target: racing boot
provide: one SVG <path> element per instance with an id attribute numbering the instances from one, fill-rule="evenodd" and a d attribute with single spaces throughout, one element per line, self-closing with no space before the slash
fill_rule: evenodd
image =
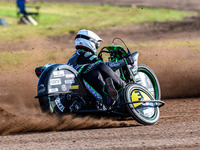
<path id="1" fill-rule="evenodd" d="M 105 86 L 108 93 L 108 94 L 110 101 L 109 103 L 112 105 L 114 105 L 118 98 L 118 91 L 116 90 L 114 85 L 113 82 L 112 78 L 108 77 L 108 79 L 107 77 L 105 81 L 106 85 L 107 86 Z"/>

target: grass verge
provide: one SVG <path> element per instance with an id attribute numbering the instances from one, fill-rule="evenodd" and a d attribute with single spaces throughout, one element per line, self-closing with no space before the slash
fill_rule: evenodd
<path id="1" fill-rule="evenodd" d="M 160 22 L 176 20 L 181 20 L 185 17 L 197 15 L 193 12 L 183 11 L 163 9 L 137 8 L 126 7 L 122 7 L 106 5 L 91 5 L 71 4 L 49 3 L 29 3 L 26 5 L 34 5 L 41 6 L 40 13 L 40 17 L 36 18 L 39 23 L 39 26 L 25 25 L 18 25 L 17 10 L 15 2 L 0 2 L 0 16 L 5 19 L 8 25 L 5 27 L 1 27 L 0 33 L 0 41 L 14 41 L 21 40 L 29 38 L 37 38 L 41 36 L 51 36 L 60 35 L 73 32 L 76 32 L 80 29 L 84 28 L 93 30 L 94 29 L 101 29 L 113 26 L 120 26 L 133 25 L 145 22 L 151 22 L 158 21 Z"/>

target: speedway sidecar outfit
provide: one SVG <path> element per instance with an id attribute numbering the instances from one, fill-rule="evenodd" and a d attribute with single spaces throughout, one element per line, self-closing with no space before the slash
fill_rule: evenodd
<path id="1" fill-rule="evenodd" d="M 114 71 L 126 65 L 126 63 L 131 64 L 135 63 L 134 62 L 133 58 L 131 57 L 121 60 L 117 62 L 109 62 L 105 63 L 98 59 L 96 55 L 101 41 L 103 41 L 100 37 L 93 32 L 89 30 L 80 30 L 77 35 L 74 42 L 76 50 L 75 54 L 71 56 L 67 64 L 75 69 L 76 69 L 83 79 L 85 86 L 96 99 L 107 106 L 109 106 L 113 104 L 118 98 L 118 91 L 120 91 L 125 85 L 124 81 L 115 74 Z M 38 77 L 40 75 L 42 70 L 44 70 L 44 67 L 39 67 L 41 68 L 36 68 L 36 73 Z"/>

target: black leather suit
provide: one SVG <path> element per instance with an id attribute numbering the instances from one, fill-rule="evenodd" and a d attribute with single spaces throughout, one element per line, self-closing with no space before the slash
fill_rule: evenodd
<path id="1" fill-rule="evenodd" d="M 124 81 L 115 74 L 113 70 L 116 70 L 122 67 L 126 64 L 124 60 L 122 60 L 118 62 L 109 62 L 105 63 L 98 59 L 96 55 L 94 55 L 90 52 L 88 52 L 84 50 L 77 50 L 75 54 L 71 56 L 68 62 L 68 66 L 69 65 L 78 71 L 83 79 L 86 87 L 90 92 L 94 96 L 95 96 L 97 100 L 105 104 L 106 105 L 108 105 L 108 102 L 105 102 L 104 98 L 107 93 L 108 92 L 104 90 L 105 84 L 105 80 L 107 77 L 111 77 L 115 86 L 115 87 L 118 91 L 122 89 L 125 85 Z"/>

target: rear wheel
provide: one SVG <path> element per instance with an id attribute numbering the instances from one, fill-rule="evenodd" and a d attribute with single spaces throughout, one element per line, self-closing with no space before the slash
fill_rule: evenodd
<path id="1" fill-rule="evenodd" d="M 154 96 L 144 87 L 140 85 L 136 84 L 131 84 L 127 85 L 124 91 L 124 98 L 126 105 L 128 111 L 131 116 L 137 121 L 142 124 L 147 125 L 151 125 L 155 124 L 158 120 L 160 115 L 159 108 L 156 102 L 150 102 L 155 100 Z"/>
<path id="2" fill-rule="evenodd" d="M 53 114 L 60 114 L 58 115 L 67 114 L 65 113 L 69 112 L 69 108 L 67 107 L 69 102 L 65 100 L 65 95 L 58 95 L 56 96 L 45 96 L 39 97 L 40 107 L 42 111 L 43 112 Z"/>
<path id="3" fill-rule="evenodd" d="M 40 96 L 39 98 L 38 96 L 40 107 L 42 112 L 49 113 L 50 113 L 49 106 L 50 108 L 49 103 L 49 96 Z"/>

